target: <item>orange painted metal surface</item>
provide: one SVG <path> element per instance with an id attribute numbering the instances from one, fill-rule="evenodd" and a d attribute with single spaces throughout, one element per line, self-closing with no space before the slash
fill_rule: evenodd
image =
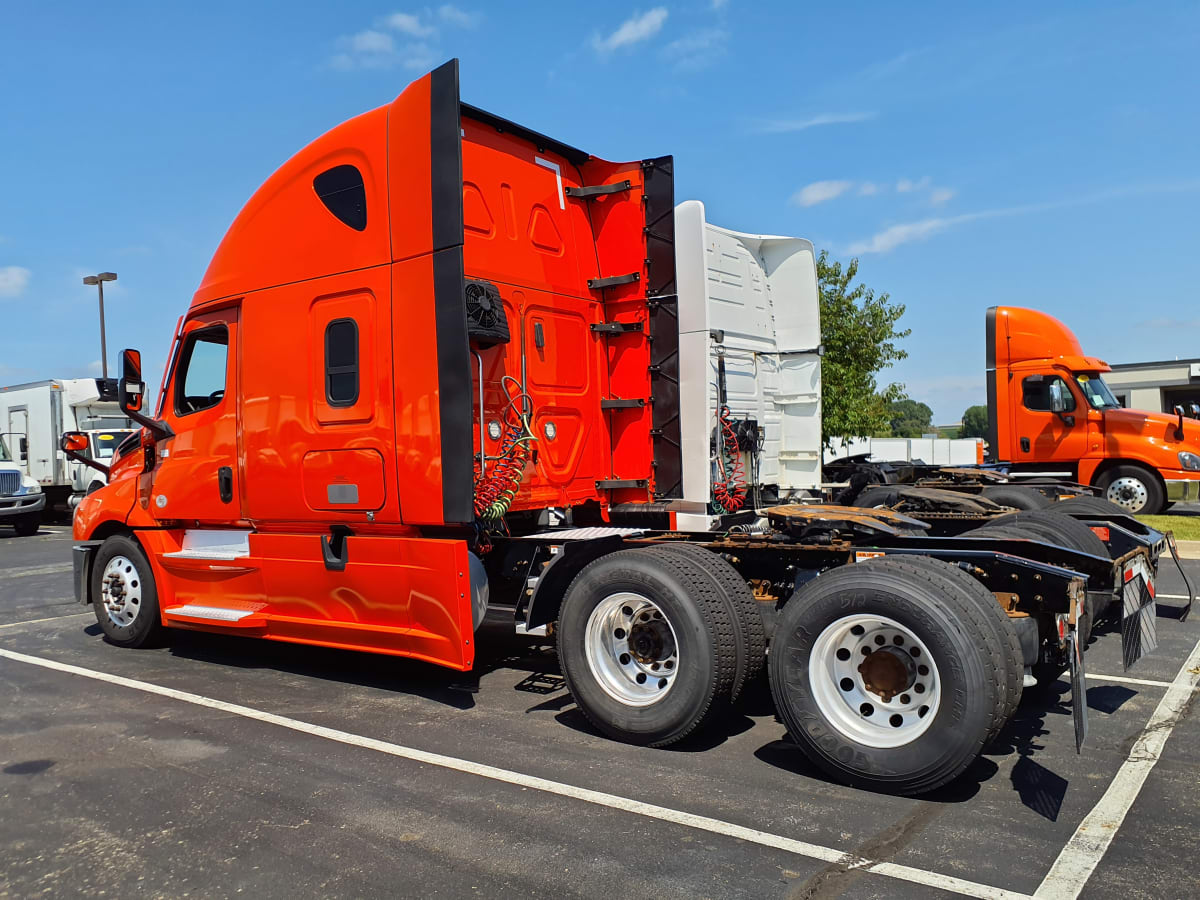
<path id="1" fill-rule="evenodd" d="M 652 482 L 647 331 L 605 332 L 604 323 L 644 324 L 646 317 L 644 212 L 640 163 L 605 163 L 458 105 L 456 63 L 414 81 L 395 101 L 332 128 L 285 163 L 256 191 L 223 238 L 180 326 L 158 413 L 171 433 L 116 462 L 111 484 L 84 500 L 75 521 L 75 537 L 86 540 L 124 523 L 151 559 L 166 625 L 411 656 L 461 670 L 474 660 L 470 576 L 471 452 L 499 450 L 486 429 L 514 400 L 513 383 L 524 382 L 534 441 L 512 509 L 648 499 Z M 468 341 L 463 278 L 495 284 L 507 315 L 511 340 L 493 346 Z M 192 336 L 221 333 L 226 354 L 223 372 L 209 371 L 208 383 L 223 383 L 201 398 L 185 391 Z M 362 177 L 362 203 L 345 218 L 317 194 L 317 178 L 337 167 L 353 167 Z M 329 367 L 330 325 L 348 321 L 354 326 L 353 392 L 334 397 Z M 333 526 L 350 528 L 340 565 L 328 565 L 321 544 Z M 234 554 L 183 549 L 204 531 L 224 531 Z M 595 198 L 568 197 L 567 189 L 625 182 L 629 187 Z M 645 489 L 610 491 L 597 485 L 610 478 L 643 479 Z M 645 399 L 646 408 L 601 410 L 602 399 Z M 589 280 L 635 274 L 637 281 L 600 289 Z M 215 620 L 204 611 L 236 611 L 236 621 Z"/>

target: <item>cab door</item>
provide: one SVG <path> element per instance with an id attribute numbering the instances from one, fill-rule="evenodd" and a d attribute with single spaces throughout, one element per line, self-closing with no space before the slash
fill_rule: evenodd
<path id="1" fill-rule="evenodd" d="M 1068 380 L 1057 372 L 1020 372 L 1019 403 L 1015 411 L 1015 431 L 1018 441 L 1014 462 L 1053 462 L 1073 465 L 1087 455 L 1088 407 L 1074 392 Z"/>
<path id="2" fill-rule="evenodd" d="M 237 445 L 237 369 L 238 307 L 199 314 L 185 322 L 176 363 L 163 403 L 163 418 L 175 434 L 158 445 L 159 458 L 152 484 L 149 509 L 157 520 L 181 520 L 188 523 L 229 524 L 242 518 Z"/>

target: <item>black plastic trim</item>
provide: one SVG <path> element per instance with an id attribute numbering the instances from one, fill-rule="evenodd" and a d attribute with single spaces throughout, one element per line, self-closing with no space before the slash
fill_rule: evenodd
<path id="1" fill-rule="evenodd" d="M 538 150 L 553 152 L 564 158 L 570 163 L 577 166 L 586 162 L 591 158 L 590 154 L 496 115 L 467 104 L 461 104 L 461 111 L 464 116 L 495 128 L 499 132 L 512 134 L 517 137 L 533 143 Z"/>
<path id="2" fill-rule="evenodd" d="M 999 454 L 997 408 L 999 386 L 996 368 L 996 355 L 995 348 L 997 307 L 989 307 L 986 314 L 986 341 L 985 354 L 986 366 L 987 422 L 986 437 L 989 462 L 1002 462 Z"/>
<path id="3" fill-rule="evenodd" d="M 587 287 L 592 290 L 598 290 L 609 287 L 633 283 L 640 281 L 641 275 L 637 272 L 622 275 L 587 279 Z"/>
<path id="4" fill-rule="evenodd" d="M 430 76 L 430 90 L 431 98 L 430 121 L 432 232 L 434 252 L 463 243 L 463 189 L 461 131 L 459 104 L 459 79 L 458 60 L 452 59 L 433 71 Z"/>
<path id="5" fill-rule="evenodd" d="M 468 325 L 464 300 L 465 283 L 463 258 L 462 153 L 458 61 L 453 59 L 431 72 L 430 136 L 434 298 L 438 369 L 443 522 L 450 525 L 474 522 L 472 451 L 473 440 L 472 397 Z"/>
<path id="6" fill-rule="evenodd" d="M 360 387 L 359 358 L 360 360 L 359 332 L 356 320 L 348 316 L 328 321 L 324 335 L 325 389 L 326 403 L 332 408 L 345 408 L 354 406 L 359 399 Z M 351 365 L 337 366 L 330 366 L 330 340 L 332 326 L 349 323 L 354 328 L 354 360 Z M 347 399 L 334 400 L 332 393 L 332 375 L 354 374 L 354 393 Z"/>
<path id="7" fill-rule="evenodd" d="M 682 500 L 682 458 L 679 389 L 679 331 L 674 240 L 674 210 L 673 157 L 665 156 L 643 161 L 645 227 L 647 272 L 646 285 L 647 305 L 649 309 L 648 333 L 650 340 L 650 393 L 653 398 L 651 434 L 654 460 L 655 500 Z"/>
<path id="8" fill-rule="evenodd" d="M 622 181 L 603 185 L 573 187 L 569 186 L 564 188 L 565 196 L 587 199 L 599 196 L 623 192 L 631 189 L 632 185 L 631 181 L 627 179 Z"/>

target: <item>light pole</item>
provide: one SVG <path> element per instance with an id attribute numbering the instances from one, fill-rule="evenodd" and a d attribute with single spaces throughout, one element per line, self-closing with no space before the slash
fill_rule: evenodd
<path id="1" fill-rule="evenodd" d="M 104 308 L 103 282 L 117 280 L 117 273 L 103 272 L 96 275 L 83 277 L 83 284 L 98 286 L 102 360 L 102 375 L 104 379 L 108 379 Z"/>

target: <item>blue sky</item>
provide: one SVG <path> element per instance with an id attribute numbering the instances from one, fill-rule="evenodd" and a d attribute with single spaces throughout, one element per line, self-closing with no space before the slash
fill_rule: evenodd
<path id="1" fill-rule="evenodd" d="M 121 276 L 106 292 L 111 367 L 120 346 L 139 346 L 156 383 L 172 332 L 224 231 L 252 191 L 294 151 L 337 122 L 391 100 L 409 80 L 451 56 L 461 57 L 463 99 L 612 160 L 675 154 L 678 198 L 705 200 L 711 221 L 741 230 L 805 236 L 841 259 L 858 254 L 865 283 L 906 304 L 909 358 L 890 373 L 946 423 L 983 398 L 983 323 L 986 306 L 1006 303 L 1044 308 L 1074 327 L 1089 352 L 1116 362 L 1200 355 L 1200 259 L 1195 209 L 1200 197 L 1200 4 L 806 4 L 791 2 L 592 3 L 260 3 L 4 4 L 0 21 L 0 384 L 97 372 L 99 349 L 95 291 L 80 284 L 81 275 L 111 269 Z"/>

